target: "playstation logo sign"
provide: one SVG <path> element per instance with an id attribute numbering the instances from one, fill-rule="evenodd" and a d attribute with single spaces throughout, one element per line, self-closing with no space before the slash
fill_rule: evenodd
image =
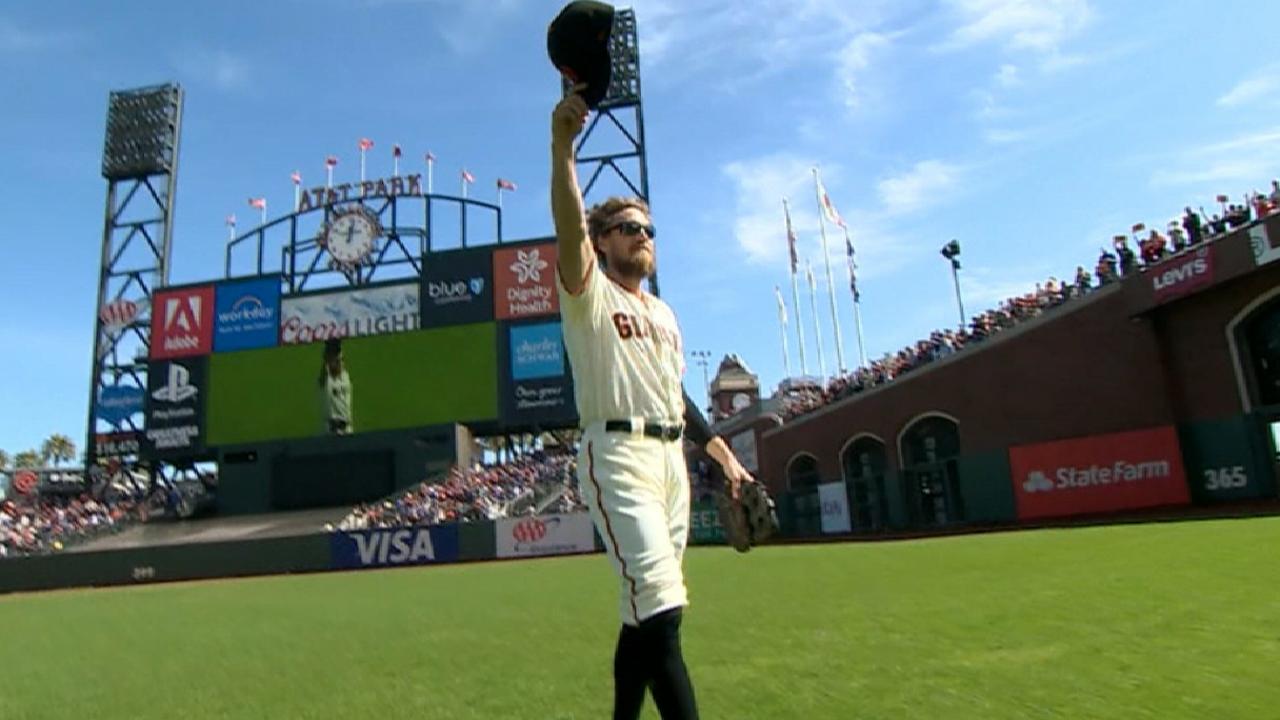
<path id="1" fill-rule="evenodd" d="M 198 388 L 189 382 L 190 374 L 189 370 L 176 363 L 169 363 L 167 384 L 151 393 L 154 400 L 163 402 L 176 403 L 190 399 L 198 393 Z"/>

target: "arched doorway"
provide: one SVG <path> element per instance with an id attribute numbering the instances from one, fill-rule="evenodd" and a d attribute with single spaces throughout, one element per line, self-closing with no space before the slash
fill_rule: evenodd
<path id="1" fill-rule="evenodd" d="M 817 486 L 822 482 L 816 457 L 807 453 L 802 453 L 792 457 L 787 466 L 787 474 L 788 490 L 786 503 L 788 507 L 792 534 L 804 536 L 821 534 L 821 506 Z"/>
<path id="2" fill-rule="evenodd" d="M 934 527 L 961 521 L 964 517 L 963 501 L 959 487 L 958 468 L 960 445 L 957 422 L 952 418 L 939 414 L 928 414 L 910 423 L 899 437 L 904 496 L 910 522 L 915 526 Z"/>
<path id="3" fill-rule="evenodd" d="M 1280 478 L 1280 289 L 1274 289 L 1260 297 L 1240 312 L 1228 325 L 1228 338 L 1234 356 L 1245 408 L 1254 412 L 1269 451 L 1275 477 Z"/>
<path id="4" fill-rule="evenodd" d="M 888 465 L 885 443 L 875 436 L 864 434 L 852 439 L 843 450 L 841 456 L 842 471 L 850 493 L 852 523 L 855 532 L 871 532 L 884 530 L 888 523 L 888 501 L 885 489 L 885 477 Z"/>

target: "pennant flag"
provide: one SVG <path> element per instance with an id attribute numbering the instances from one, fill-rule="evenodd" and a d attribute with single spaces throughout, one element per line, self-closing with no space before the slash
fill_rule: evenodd
<path id="1" fill-rule="evenodd" d="M 295 170 L 291 175 L 291 179 L 295 185 L 300 185 L 302 181 L 302 176 L 301 178 L 300 172 Z"/>
<path id="2" fill-rule="evenodd" d="M 517 187 L 515 183 L 504 179 L 499 178 L 497 181 L 497 188 L 512 191 L 516 191 Z"/>
<path id="3" fill-rule="evenodd" d="M 397 144 L 393 144 L 393 157 L 397 158 L 401 157 L 402 153 L 401 146 Z"/>
<path id="4" fill-rule="evenodd" d="M 788 320 L 784 299 L 779 287 L 775 284 L 775 295 L 777 303 L 779 320 L 781 324 L 786 325 Z"/>
<path id="5" fill-rule="evenodd" d="M 255 208 L 262 209 L 266 208 L 266 198 L 249 198 L 248 202 L 250 206 Z"/>
<path id="6" fill-rule="evenodd" d="M 360 151 L 366 151 L 374 147 L 374 143 L 371 139 L 367 138 L 361 138 L 358 144 Z"/>
<path id="7" fill-rule="evenodd" d="M 228 226 L 233 227 L 236 225 L 236 216 L 233 214 L 231 214 L 226 217 L 225 221 Z"/>
<path id="8" fill-rule="evenodd" d="M 338 164 L 338 160 L 336 156 L 330 155 L 326 157 L 325 163 L 327 167 L 332 168 Z"/>
<path id="9" fill-rule="evenodd" d="M 786 219 L 787 238 L 790 256 L 790 267 L 792 275 L 796 273 L 798 264 L 797 245 L 797 238 L 793 229 L 788 207 L 784 200 L 784 212 Z"/>
<path id="10" fill-rule="evenodd" d="M 845 227 L 845 223 L 835 208 L 825 188 L 820 179 L 815 172 L 815 179 L 817 182 L 822 209 L 828 221 L 833 223 L 840 227 Z"/>
<path id="11" fill-rule="evenodd" d="M 850 239 L 846 234 L 846 247 L 848 268 L 850 277 L 850 288 L 855 302 L 860 301 L 860 293 L 857 287 L 856 273 L 857 265 L 855 259 L 855 252 Z"/>
<path id="12" fill-rule="evenodd" d="M 426 162 L 429 164 L 436 162 L 436 156 L 432 152 L 428 151 L 425 156 Z"/>
<path id="13" fill-rule="evenodd" d="M 464 182 L 471 184 L 475 182 L 474 176 L 465 169 L 461 170 L 461 176 Z"/>

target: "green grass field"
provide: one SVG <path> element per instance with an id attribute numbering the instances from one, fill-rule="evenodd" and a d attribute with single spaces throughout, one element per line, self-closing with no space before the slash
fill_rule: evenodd
<path id="1" fill-rule="evenodd" d="M 685 561 L 693 603 L 685 618 L 685 647 L 704 718 L 1251 718 L 1280 718 L 1280 518 L 1021 532 L 915 541 L 764 548 L 742 557 L 724 548 L 694 549 Z M 0 598 L 0 719 L 46 718 L 325 718 L 608 718 L 611 658 L 616 631 L 614 581 L 604 557 L 599 555 L 561 559 L 78 591 Z"/>

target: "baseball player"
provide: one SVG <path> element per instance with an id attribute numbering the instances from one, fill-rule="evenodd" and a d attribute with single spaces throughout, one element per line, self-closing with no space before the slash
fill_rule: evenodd
<path id="1" fill-rule="evenodd" d="M 350 377 L 344 363 L 340 340 L 330 339 L 325 342 L 323 361 L 317 382 L 322 410 L 325 420 L 325 432 L 336 435 L 346 435 L 354 432 L 352 408 L 352 386 Z"/>
<path id="2" fill-rule="evenodd" d="M 682 386 L 684 367 L 680 331 L 671 308 L 641 287 L 655 269 L 655 232 L 645 203 L 638 199 L 611 198 L 585 214 L 575 168 L 574 141 L 584 127 L 589 107 L 575 92 L 559 102 L 552 115 L 552 207 L 558 242 L 558 280 L 564 338 L 574 378 L 577 407 L 583 432 L 578 464 L 580 488 L 621 584 L 620 609 L 622 624 L 614 659 L 614 720 L 638 718 L 648 687 L 663 718 L 697 718 L 694 693 L 681 652 L 679 634 L 683 608 L 688 602 L 681 565 L 689 528 L 690 494 L 682 443 L 685 433 L 722 466 L 730 492 L 752 479 L 723 440 L 713 436 L 697 408 L 686 401 Z"/>

